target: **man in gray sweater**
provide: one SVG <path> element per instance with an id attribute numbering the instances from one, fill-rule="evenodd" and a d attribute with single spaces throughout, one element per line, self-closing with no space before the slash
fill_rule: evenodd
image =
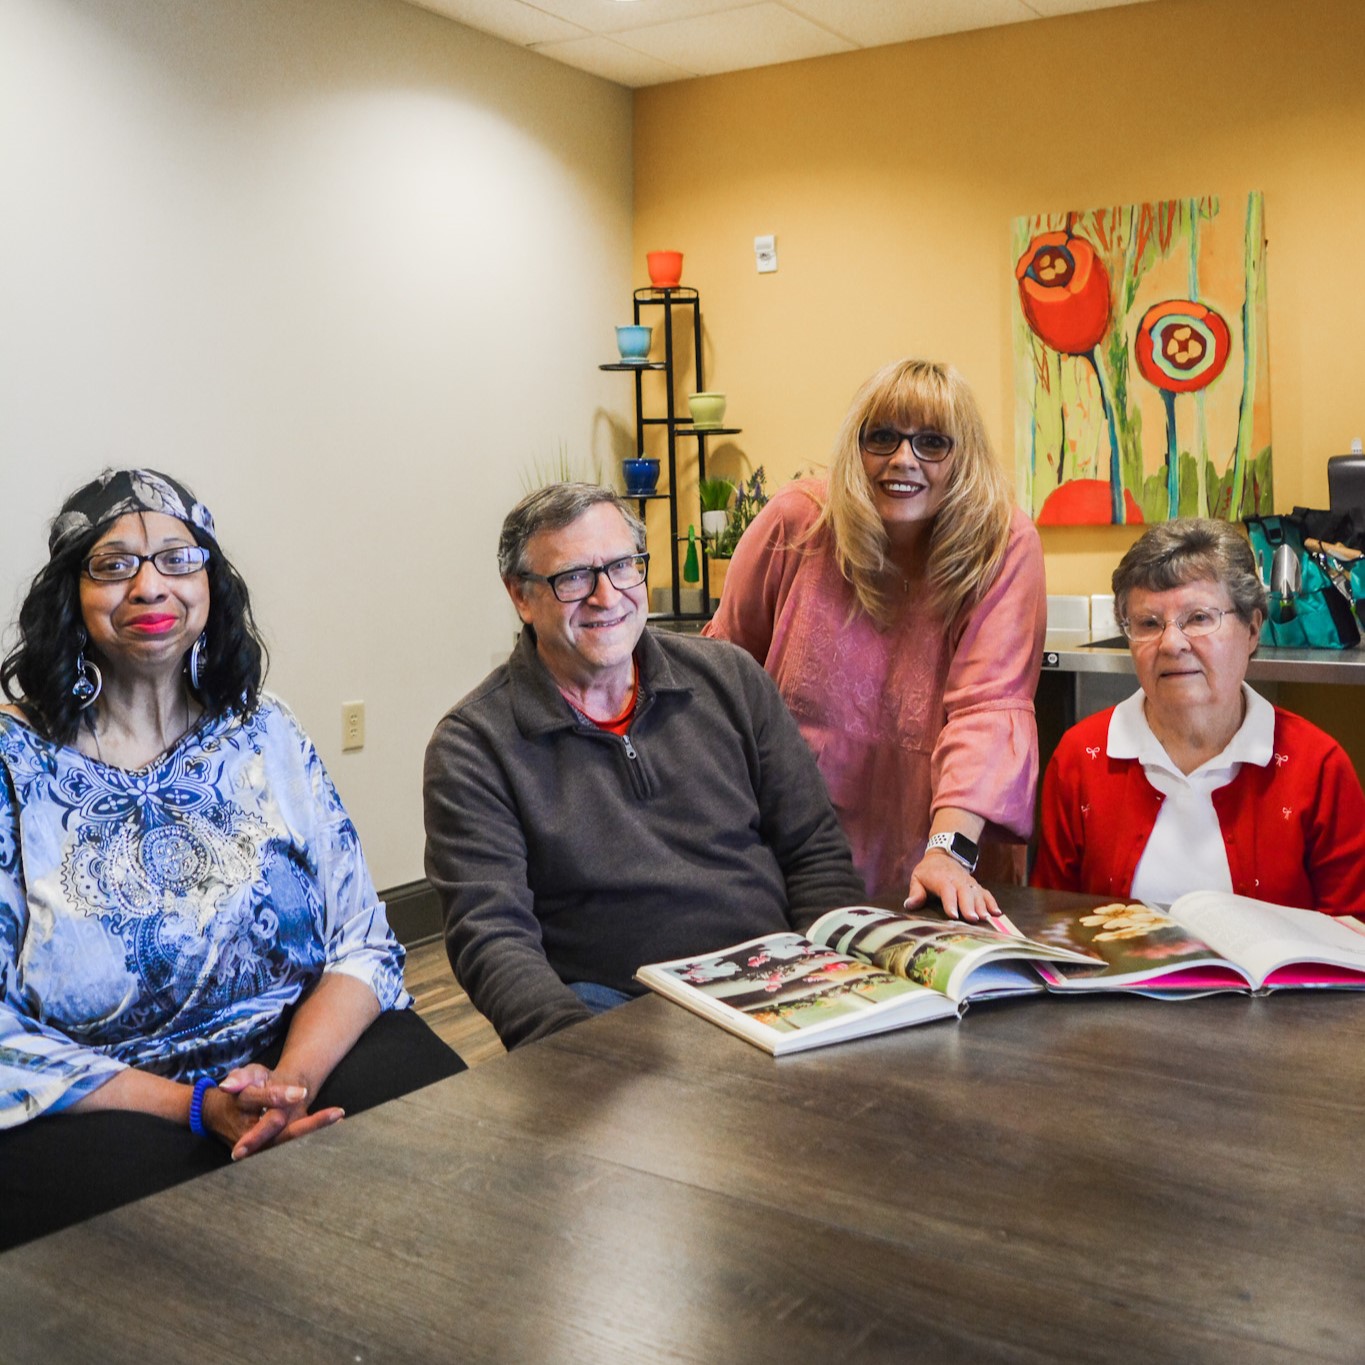
<path id="1" fill-rule="evenodd" d="M 765 933 L 804 927 L 829 907 L 857 902 L 865 893 L 816 765 L 769 677 L 746 653 L 725 643 L 647 630 L 645 526 L 613 491 L 587 484 L 559 484 L 531 493 L 505 519 L 499 546 L 499 572 L 525 627 L 510 658 L 441 720 L 427 749 L 424 785 L 427 873 L 443 904 L 447 949 L 456 977 L 508 1047 L 537 1039 L 641 992 L 632 975 L 644 963 L 713 951 Z"/>

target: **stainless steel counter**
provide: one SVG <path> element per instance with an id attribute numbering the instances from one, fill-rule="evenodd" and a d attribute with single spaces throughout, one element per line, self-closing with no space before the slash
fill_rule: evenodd
<path id="1" fill-rule="evenodd" d="M 1246 675 L 1249 682 L 1300 682 L 1357 685 L 1365 684 L 1365 647 L 1339 651 L 1332 650 L 1277 648 L 1263 645 L 1251 659 Z M 1119 636 L 1096 643 L 1077 643 L 1074 636 L 1063 633 L 1047 635 L 1043 660 L 1044 671 L 1078 674 L 1118 674 L 1132 677 L 1134 672 L 1128 648 Z"/>

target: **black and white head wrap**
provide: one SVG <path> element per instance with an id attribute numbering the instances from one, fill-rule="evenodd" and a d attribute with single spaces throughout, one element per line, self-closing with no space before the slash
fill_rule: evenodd
<path id="1" fill-rule="evenodd" d="M 78 490 L 66 501 L 51 527 L 49 537 L 49 554 L 53 557 L 68 546 L 108 523 L 128 513 L 151 512 L 167 514 L 194 528 L 216 545 L 216 536 L 212 514 L 184 485 L 166 475 L 150 469 L 107 470 Z"/>

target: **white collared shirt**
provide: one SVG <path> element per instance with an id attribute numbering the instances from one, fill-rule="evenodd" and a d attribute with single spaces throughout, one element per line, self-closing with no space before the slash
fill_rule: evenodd
<path id="1" fill-rule="evenodd" d="M 1137 759 L 1151 785 L 1165 797 L 1136 871 L 1132 888 L 1132 898 L 1167 905 L 1190 890 L 1232 890 L 1230 868 L 1211 794 L 1233 781 L 1243 762 L 1265 767 L 1272 760 L 1275 716 L 1273 706 L 1243 682 L 1242 688 L 1246 708 L 1243 722 L 1224 750 L 1189 774 L 1182 774 L 1150 727 L 1145 714 L 1145 694 L 1140 690 L 1114 708 L 1108 732 L 1106 754 L 1115 759 Z"/>

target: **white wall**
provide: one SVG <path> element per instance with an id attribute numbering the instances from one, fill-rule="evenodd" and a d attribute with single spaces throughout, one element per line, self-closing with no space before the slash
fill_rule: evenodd
<path id="1" fill-rule="evenodd" d="M 64 495 L 107 464 L 145 463 L 182 477 L 214 511 L 224 546 L 245 574 L 273 654 L 269 685 L 292 704 L 317 742 L 357 824 L 380 887 L 422 875 L 420 772 L 424 745 L 438 716 L 507 653 L 516 624 L 494 571 L 496 532 L 529 467 L 558 455 L 619 460 L 631 389 L 596 366 L 614 353 L 613 323 L 629 320 L 631 276 L 631 94 L 394 0 L 1 0 L 0 30 L 0 612 L 7 623 L 45 552 L 45 526 Z M 340 754 L 340 704 L 365 700 L 369 742 L 360 754 Z"/>

